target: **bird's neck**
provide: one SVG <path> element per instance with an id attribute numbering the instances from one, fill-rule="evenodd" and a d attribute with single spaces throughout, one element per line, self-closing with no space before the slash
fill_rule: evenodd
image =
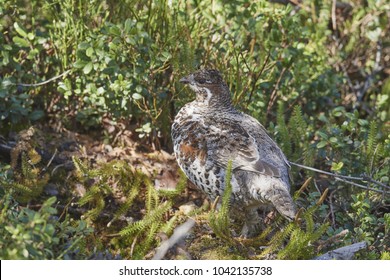
<path id="1" fill-rule="evenodd" d="M 215 88 L 211 89 L 205 88 L 201 90 L 203 91 L 202 92 L 198 92 L 196 96 L 196 101 L 199 105 L 208 109 L 219 111 L 233 110 L 234 108 L 232 105 L 232 103 L 229 90 L 226 88 Z"/>

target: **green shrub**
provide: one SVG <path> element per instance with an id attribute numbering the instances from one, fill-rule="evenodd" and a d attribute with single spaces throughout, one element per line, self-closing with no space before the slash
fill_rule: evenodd
<path id="1" fill-rule="evenodd" d="M 26 207 L 20 206 L 16 203 L 8 193 L 3 193 L 0 199 L 1 203 L 0 214 L 0 259 L 34 259 L 38 260 L 47 259 L 71 259 L 78 258 L 83 259 L 89 256 L 85 248 L 85 239 L 93 232 L 83 220 L 74 221 L 67 216 L 63 220 L 59 221 L 55 207 L 56 198 L 52 197 L 43 202 L 42 206 L 37 210 L 33 210 Z"/>
<path id="2" fill-rule="evenodd" d="M 387 14 L 390 5 L 385 1 L 344 1 L 345 8 L 337 10 L 335 19 L 331 12 L 331 1 L 303 1 L 300 8 L 263 1 L 111 1 L 97 1 L 67 0 L 55 2 L 50 1 L 0 0 L 0 135 L 6 135 L 47 120 L 70 129 L 84 129 L 87 133 L 102 128 L 103 121 L 124 122 L 140 137 L 139 141 L 153 143 L 156 148 L 171 149 L 170 124 L 177 110 L 194 97 L 176 81 L 198 67 L 212 67 L 220 70 L 231 89 L 236 106 L 253 116 L 264 124 L 290 160 L 342 175 L 369 178 L 354 185 L 293 168 L 294 191 L 310 176 L 314 178 L 296 202 L 306 210 L 314 205 L 325 189 L 329 188 L 329 196 L 316 212 L 315 224 L 331 223 L 324 239 L 347 228 L 351 233 L 341 242 L 348 243 L 364 240 L 376 248 L 371 254 L 363 257 L 385 258 L 388 241 L 385 237 L 388 229 L 384 212 L 388 211 L 388 194 L 382 192 L 389 183 L 390 151 L 389 125 L 390 81 L 388 77 L 387 47 L 389 43 L 389 20 Z M 19 203 L 42 199 L 42 190 L 48 179 L 41 176 L 40 169 L 28 163 L 30 159 L 24 155 L 22 172 L 1 183 Z M 90 222 L 96 223 L 112 191 L 103 179 L 102 185 L 95 185 L 79 203 L 88 208 L 86 214 Z M 132 232 L 128 241 L 136 235 L 152 247 L 157 244 L 153 238 L 155 234 L 146 235 L 146 229 L 155 233 L 163 224 L 149 223 L 143 230 Z M 141 193 L 130 187 L 126 191 L 128 199 L 115 217 L 133 203 Z M 155 209 L 166 210 L 165 200 L 160 196 Z M 145 220 L 160 216 L 150 208 Z M 142 258 L 146 251 L 138 250 L 137 257 Z M 366 191 L 369 187 L 381 196 Z M 171 219 L 171 227 L 178 222 Z M 311 255 L 312 250 L 301 255 Z"/>

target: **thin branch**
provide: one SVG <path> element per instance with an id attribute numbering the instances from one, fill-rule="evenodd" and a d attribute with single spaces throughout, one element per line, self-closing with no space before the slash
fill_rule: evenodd
<path id="1" fill-rule="evenodd" d="M 311 167 L 299 164 L 293 162 L 289 162 L 291 166 L 292 165 L 309 170 L 319 173 L 334 177 L 336 178 L 336 180 L 342 181 L 361 188 L 368 190 L 375 191 L 380 193 L 384 193 L 384 191 L 379 190 L 371 188 L 352 182 L 348 181 L 349 180 L 353 180 L 364 181 L 369 182 L 390 190 L 390 186 L 388 186 L 382 183 L 377 181 L 370 177 L 366 175 L 362 175 L 361 177 L 347 176 L 333 173 L 325 171 Z"/>
<path id="2" fill-rule="evenodd" d="M 343 182 L 357 187 L 363 189 L 370 191 L 372 191 L 383 194 L 385 194 L 388 192 L 380 190 L 371 188 L 366 186 L 349 181 L 341 178 L 335 177 L 335 180 L 341 181 Z"/>
<path id="3" fill-rule="evenodd" d="M 252 98 L 253 92 L 254 94 L 256 84 L 259 79 L 263 73 L 267 64 L 268 64 L 271 55 L 271 51 L 269 50 L 265 60 L 264 61 L 261 69 L 255 77 L 255 79 L 253 81 L 253 85 L 249 96 L 248 103 L 249 105 L 250 103 Z"/>
<path id="4" fill-rule="evenodd" d="M 276 100 L 278 91 L 279 90 L 279 86 L 282 79 L 284 75 L 284 74 L 288 68 L 284 67 L 281 72 L 277 81 L 271 94 L 269 102 L 267 107 L 267 111 L 266 116 L 268 116 L 271 109 Z"/>
<path id="5" fill-rule="evenodd" d="M 289 161 L 289 164 L 292 165 L 309 170 L 314 171 L 318 173 L 320 173 L 331 176 L 336 177 L 353 180 L 363 180 L 363 177 L 356 177 L 341 175 L 325 171 L 311 167 L 299 164 Z"/>
<path id="6" fill-rule="evenodd" d="M 133 255 L 135 246 L 138 240 L 138 235 L 136 236 L 135 237 L 131 245 L 130 250 L 130 256 L 132 257 Z"/>
<path id="7" fill-rule="evenodd" d="M 49 167 L 53 161 L 58 151 L 57 148 L 56 148 L 53 154 L 48 163 L 46 167 L 46 169 L 49 168 Z"/>
<path id="8" fill-rule="evenodd" d="M 382 187 L 390 189 L 390 186 L 385 185 L 385 184 L 378 181 L 374 179 L 369 176 L 365 175 L 363 175 L 363 181 L 365 181 L 375 184 L 382 186 Z"/>
<path id="9" fill-rule="evenodd" d="M 68 70 L 59 75 L 51 78 L 45 81 L 39 83 L 33 84 L 16 83 L 13 83 L 13 85 L 28 87 L 36 87 L 44 85 L 51 82 L 64 76 L 70 72 L 72 70 Z"/>

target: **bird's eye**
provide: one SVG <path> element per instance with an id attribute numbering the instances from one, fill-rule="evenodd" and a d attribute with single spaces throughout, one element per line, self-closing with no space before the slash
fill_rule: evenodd
<path id="1" fill-rule="evenodd" d="M 206 80 L 201 78 L 196 81 L 200 84 L 205 84 L 206 82 Z"/>

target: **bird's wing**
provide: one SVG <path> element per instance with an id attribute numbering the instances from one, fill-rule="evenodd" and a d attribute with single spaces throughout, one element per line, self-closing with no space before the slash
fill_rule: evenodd
<path id="1" fill-rule="evenodd" d="M 276 165 L 268 161 L 262 156 L 261 145 L 266 149 L 270 145 L 269 153 L 275 152 L 278 148 L 269 137 L 269 136 L 265 134 L 264 139 L 256 139 L 256 133 L 253 133 L 244 128 L 239 122 L 225 119 L 218 119 L 218 126 L 212 124 L 207 127 L 210 131 L 207 138 L 207 146 L 209 150 L 208 155 L 213 161 L 216 164 L 223 167 L 226 167 L 229 161 L 232 160 L 232 168 L 242 170 L 259 173 L 274 177 L 280 177 L 281 175 L 279 170 Z M 266 141 L 263 143 L 257 143 L 262 140 Z M 260 127 L 256 127 L 256 129 L 263 129 Z"/>

